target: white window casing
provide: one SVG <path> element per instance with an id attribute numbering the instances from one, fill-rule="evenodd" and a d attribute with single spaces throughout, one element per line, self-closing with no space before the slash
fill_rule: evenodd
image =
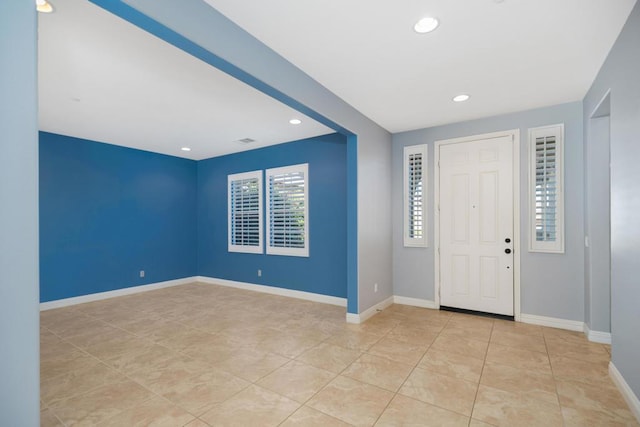
<path id="1" fill-rule="evenodd" d="M 553 125 L 529 129 L 529 203 L 529 252 L 564 253 L 564 128 L 563 124 Z"/>
<path id="2" fill-rule="evenodd" d="M 427 232 L 427 145 L 423 145 L 405 146 L 403 154 L 403 192 L 404 198 L 403 221 L 403 238 L 405 247 L 428 247 Z"/>
<path id="3" fill-rule="evenodd" d="M 266 170 L 267 212 L 267 245 L 266 254 L 309 257 L 309 220 L 308 211 L 309 189 L 308 164 L 300 164 Z"/>
<path id="4" fill-rule="evenodd" d="M 262 178 L 262 170 L 228 175 L 228 252 L 263 253 L 263 208 L 262 195 L 263 191 Z"/>

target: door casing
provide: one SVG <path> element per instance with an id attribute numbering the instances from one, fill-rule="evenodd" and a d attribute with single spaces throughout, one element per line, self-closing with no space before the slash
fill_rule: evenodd
<path id="1" fill-rule="evenodd" d="M 520 322 L 521 314 L 520 271 L 520 255 L 522 248 L 521 234 L 520 207 L 521 202 L 520 195 L 520 129 L 509 130 L 436 141 L 434 148 L 434 163 L 435 167 L 434 180 L 434 269 L 435 276 L 434 285 L 434 299 L 436 308 L 440 308 L 440 189 L 440 169 L 439 165 L 440 157 L 440 146 L 444 145 L 506 136 L 510 136 L 513 144 L 513 196 L 514 252 L 513 261 L 514 287 L 513 291 L 514 299 L 514 319 Z"/>

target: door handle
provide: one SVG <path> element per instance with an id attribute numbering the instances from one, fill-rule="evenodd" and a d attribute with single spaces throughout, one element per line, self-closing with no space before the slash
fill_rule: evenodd
<path id="1" fill-rule="evenodd" d="M 510 254 L 512 252 L 511 249 L 507 248 L 506 250 L 505 248 L 505 253 L 508 254 Z"/>

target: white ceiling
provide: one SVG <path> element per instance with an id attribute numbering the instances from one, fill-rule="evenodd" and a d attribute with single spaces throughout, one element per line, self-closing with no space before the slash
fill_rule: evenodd
<path id="1" fill-rule="evenodd" d="M 283 56 L 365 115 L 392 133 L 579 100 L 584 97 L 634 5 L 634 0 L 319 0 L 204 0 L 209 4 Z M 432 34 L 419 35 L 413 31 L 414 22 L 426 15 L 437 17 L 442 24 Z M 471 99 L 464 103 L 451 103 L 452 97 L 461 93 L 471 94 Z"/>
<path id="2" fill-rule="evenodd" d="M 51 14 L 39 14 L 39 125 L 41 130 L 197 160 L 225 154 L 329 133 L 333 131 L 277 101 L 85 0 L 52 0 L 56 11 Z M 296 117 L 303 121 L 300 125 L 289 125 L 289 120 Z M 245 138 L 256 139 L 254 143 L 244 144 L 235 141 Z M 193 148 L 190 152 L 180 151 L 183 146 Z"/>
<path id="3" fill-rule="evenodd" d="M 374 0 L 204 0 L 388 131 L 398 132 L 583 99 L 636 0 Z M 84 0 L 53 0 L 56 12 L 39 16 L 39 97 L 41 130 L 194 159 L 200 159 L 333 132 L 326 127 Z M 433 33 L 422 35 L 413 32 L 413 23 L 426 14 L 438 17 L 442 25 Z M 452 103 L 452 96 L 465 92 L 472 96 L 466 103 Z M 292 117 L 302 118 L 303 124 L 294 127 L 287 122 Z M 247 137 L 258 140 L 246 146 L 234 141 Z M 179 151 L 182 146 L 191 146 L 192 152 Z"/>

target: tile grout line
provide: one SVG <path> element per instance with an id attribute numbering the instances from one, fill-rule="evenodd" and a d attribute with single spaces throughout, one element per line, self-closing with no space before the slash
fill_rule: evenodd
<path id="1" fill-rule="evenodd" d="M 495 326 L 495 320 L 492 324 L 491 331 L 487 345 L 487 348 L 483 359 L 483 363 L 478 380 L 476 391 L 473 402 L 471 412 L 469 419 L 469 426 L 474 418 L 473 417 L 478 396 L 480 387 L 482 381 L 482 377 L 484 373 L 485 366 L 486 366 L 489 349 Z M 486 422 L 481 420 L 479 421 Z"/>
<path id="2" fill-rule="evenodd" d="M 562 415 L 563 424 L 566 424 L 566 419 L 565 421 L 564 413 L 562 410 L 563 407 L 561 403 L 560 396 L 558 389 L 558 382 L 556 378 L 556 375 L 554 371 L 553 365 L 551 362 L 551 356 L 549 352 L 549 347 L 547 342 L 547 338 L 543 331 L 543 338 L 545 345 L 545 349 L 546 349 L 553 380 L 556 397 L 557 402 L 560 409 L 561 417 Z"/>
<path id="3" fill-rule="evenodd" d="M 413 365 L 411 372 L 407 376 L 402 383 L 394 393 L 394 396 L 392 397 L 376 420 L 377 421 L 373 424 L 377 423 L 389 406 L 391 402 L 399 395 L 403 397 L 411 399 L 421 403 L 423 403 L 460 415 L 467 417 L 466 415 L 460 413 L 447 408 L 444 408 L 434 403 L 429 403 L 400 393 L 400 391 L 417 368 L 418 369 L 422 369 L 417 366 L 431 348 L 436 339 L 437 339 L 445 328 L 452 316 L 448 316 L 448 318 L 441 330 L 437 333 L 430 345 L 427 348 L 420 359 Z M 471 419 L 470 415 L 468 419 Z"/>
<path id="4" fill-rule="evenodd" d="M 157 394 L 143 385 L 132 379 L 128 375 L 121 372 L 109 365 L 103 360 L 79 347 L 71 342 L 70 342 L 60 337 L 59 338 L 64 342 L 74 347 L 78 350 L 84 353 L 90 357 L 98 361 L 99 363 L 95 365 L 101 364 L 113 371 L 123 376 L 151 393 L 157 397 L 160 397 L 166 400 L 163 396 Z M 102 384 L 84 392 L 69 396 L 62 400 L 61 402 L 87 395 L 100 388 L 111 384 Z M 105 422 L 109 419 L 116 417 L 128 409 L 129 408 L 127 408 L 120 410 L 115 414 L 100 422 Z M 48 407 L 48 409 L 52 410 L 57 419 L 66 427 L 68 425 L 61 421 L 57 415 L 54 408 Z M 141 403 L 145 403 L 153 398 L 153 396 L 140 402 Z M 51 380 L 66 374 L 63 373 L 50 379 Z M 120 381 L 116 383 L 122 382 Z"/>
<path id="5" fill-rule="evenodd" d="M 402 387 L 402 383 L 394 393 L 371 426 L 375 425 L 386 411 L 391 403 L 397 395 L 397 391 Z M 369 354 L 367 351 L 372 347 L 378 343 L 384 338 L 386 338 L 393 330 L 397 328 L 399 324 L 391 329 L 385 334 L 375 343 L 370 346 L 364 353 Z M 412 370 L 407 376 L 406 380 L 413 371 L 413 367 Z M 348 368 L 344 368 L 346 369 L 341 372 L 343 372 Z M 425 350 L 425 354 L 426 352 L 428 350 Z M 416 362 L 416 364 L 418 363 L 420 362 Z M 353 379 L 357 381 L 359 380 Z M 389 360 L 391 359 L 386 359 Z M 403 383 L 404 385 L 404 380 Z"/>
<path id="6" fill-rule="evenodd" d="M 337 373 L 333 372 L 334 377 L 304 402 L 303 402 L 299 408 L 287 417 L 287 419 L 301 408 L 307 405 L 307 403 L 324 390 L 337 378 L 341 376 L 348 369 L 365 354 L 369 354 L 367 351 L 388 335 L 397 325 L 388 331 L 380 336 L 381 337 L 364 350 L 357 350 L 360 354 L 350 363 Z M 344 377 L 368 386 L 374 387 L 384 391 L 390 392 L 389 391 L 380 387 L 358 380 L 359 379 L 344 376 Z M 310 407 L 308 407 L 332 418 L 339 419 L 321 410 Z M 392 397 L 374 423 L 375 423 L 386 409 L 395 396 L 396 392 Z M 300 363 L 319 369 L 322 369 L 306 363 L 297 359 L 301 355 L 298 355 L 295 360 Z M 335 346 L 349 350 L 355 350 L 350 348 L 337 345 Z M 350 425 L 352 424 L 340 419 L 340 421 Z M 332 337 L 328 337 L 325 341 L 327 341 Z M 331 345 L 336 345 L 331 343 L 327 343 Z M 316 347 L 320 345 L 319 343 Z"/>
<path id="7" fill-rule="evenodd" d="M 155 392 L 143 384 L 130 377 L 130 374 L 137 372 L 125 373 L 109 365 L 107 361 L 103 360 L 71 342 L 64 339 L 56 334 L 61 340 L 71 345 L 77 349 L 98 361 L 110 369 L 122 375 L 126 378 L 149 392 L 156 397 L 158 397 L 183 410 L 198 419 L 199 417 L 180 405 Z M 121 330 L 149 342 L 150 344 L 159 345 L 178 355 L 197 361 L 197 360 L 179 351 L 162 345 L 152 340 L 148 340 L 146 337 L 134 334 L 109 322 L 99 318 L 96 319 L 110 326 Z M 69 397 L 65 400 L 87 394 L 103 386 L 102 384 L 84 393 L 82 393 Z M 230 396 L 221 403 L 235 396 L 249 387 L 251 385 L 248 385 Z M 125 409 L 100 422 L 105 422 L 109 419 L 113 418 L 124 412 L 127 409 Z M 153 396 L 145 400 L 142 403 L 149 401 L 153 398 Z M 251 381 L 246 381 L 250 384 L 254 384 Z M 203 412 L 203 414 L 209 411 L 208 410 Z M 213 365 L 207 364 L 213 368 Z"/>
<path id="8" fill-rule="evenodd" d="M 368 354 L 366 350 L 357 350 L 360 354 L 350 363 L 346 366 L 339 372 L 326 384 L 315 393 L 302 404 L 301 407 L 304 406 L 311 400 L 330 385 L 335 379 L 339 377 L 364 354 Z M 310 407 L 312 409 L 320 412 L 335 419 L 339 419 L 340 421 L 345 423 L 351 425 L 351 423 L 349 423 L 323 411 Z M 363 384 L 374 387 L 384 390 L 384 389 L 358 380 L 350 377 L 345 377 Z M 376 342 L 371 344 L 367 349 L 371 348 L 373 346 L 386 336 L 390 331 L 382 335 Z M 355 350 L 349 348 L 336 345 L 338 347 L 345 348 L 348 350 Z M 307 364 L 302 361 L 298 362 Z M 335 345 L 330 343 L 329 343 L 331 345 Z"/>

